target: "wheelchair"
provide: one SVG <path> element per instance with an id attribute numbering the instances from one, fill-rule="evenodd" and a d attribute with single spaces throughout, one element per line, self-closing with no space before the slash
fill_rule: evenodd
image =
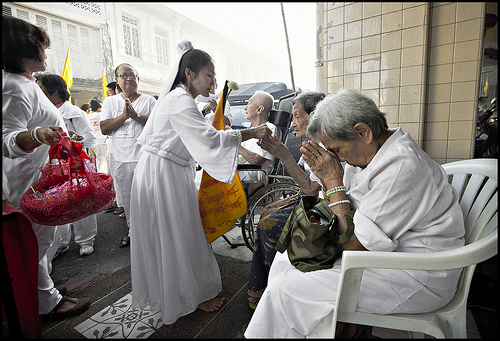
<path id="1" fill-rule="evenodd" d="M 236 225 L 240 225 L 243 239 L 245 244 L 231 244 L 223 234 L 224 239 L 233 247 L 241 246 L 245 245 L 253 252 L 255 248 L 255 239 L 257 231 L 257 226 L 261 217 L 261 212 L 267 205 L 279 200 L 287 198 L 299 192 L 300 188 L 294 181 L 292 177 L 288 176 L 281 161 L 277 158 L 275 158 L 273 169 L 269 175 L 260 165 L 244 164 L 238 165 L 238 172 L 243 171 L 258 171 L 264 173 L 264 180 L 257 184 L 256 188 L 251 191 L 247 198 L 247 211 L 245 215 L 238 219 Z M 296 92 L 280 98 L 277 110 L 273 109 L 269 114 L 268 120 L 278 128 L 280 141 L 286 145 L 291 131 L 290 125 L 292 121 L 291 108 L 292 108 L 291 101 L 300 93 Z"/>

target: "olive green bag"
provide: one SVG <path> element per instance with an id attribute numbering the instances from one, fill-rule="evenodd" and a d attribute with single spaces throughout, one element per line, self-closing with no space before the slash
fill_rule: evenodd
<path id="1" fill-rule="evenodd" d="M 347 232 L 339 236 L 337 232 L 336 217 L 329 206 L 329 200 L 319 198 L 312 196 L 305 196 L 300 199 L 298 204 L 289 216 L 276 245 L 276 250 L 282 253 L 287 250 L 291 264 L 303 272 L 332 268 L 334 262 L 336 258 L 341 256 L 343 249 L 341 244 L 349 240 L 353 233 L 354 229 L 353 218 L 355 210 L 350 211 L 346 216 L 348 224 Z"/>

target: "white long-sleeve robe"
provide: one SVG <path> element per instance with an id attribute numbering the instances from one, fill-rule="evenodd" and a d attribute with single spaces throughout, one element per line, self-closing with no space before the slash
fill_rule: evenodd
<path id="1" fill-rule="evenodd" d="M 404 252 L 429 252 L 453 249 L 464 245 L 464 223 L 456 192 L 448 183 L 448 178 L 444 170 L 416 145 L 409 135 L 404 134 L 399 127 L 382 146 L 365 169 L 345 165 L 344 183 L 348 190 L 347 194 L 356 212 L 354 216 L 355 234 L 364 247 L 371 251 Z M 314 271 L 304 273 L 292 266 L 286 253 L 277 253 L 270 270 L 268 285 L 261 299 L 245 333 L 245 338 L 299 338 L 310 334 L 321 319 L 334 310 L 340 271 L 341 259 L 337 259 L 332 269 Z M 453 297 L 461 270 L 437 271 L 366 269 L 363 274 L 357 310 L 382 314 L 428 312 L 443 306 Z"/>
<path id="2" fill-rule="evenodd" d="M 238 151 L 242 136 L 239 131 L 218 131 L 207 122 L 197 108 L 192 96 L 182 88 L 176 88 L 157 104 L 138 141 L 142 144 L 141 154 L 133 179 L 131 199 L 131 262 L 132 292 L 134 305 L 143 307 L 149 304 L 152 308 L 161 310 L 163 324 L 172 324 L 180 317 L 190 313 L 201 303 L 216 296 L 222 289 L 219 269 L 214 255 L 206 239 L 198 207 L 198 191 L 195 184 L 195 160 L 214 178 L 220 181 L 231 182 L 236 172 Z"/>

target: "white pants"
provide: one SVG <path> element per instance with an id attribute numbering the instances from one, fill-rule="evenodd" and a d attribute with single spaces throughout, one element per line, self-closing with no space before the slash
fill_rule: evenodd
<path id="1" fill-rule="evenodd" d="M 51 263 L 53 256 L 48 255 L 49 247 L 53 244 L 55 237 L 57 226 L 50 226 L 40 225 L 32 222 L 32 227 L 37 239 L 38 245 L 38 258 L 39 262 L 38 267 L 38 290 L 39 314 L 47 314 L 53 309 L 62 298 L 62 297 L 57 290 L 49 274 L 49 264 Z"/>
<path id="2" fill-rule="evenodd" d="M 109 173 L 112 177 L 113 179 L 113 183 L 116 194 L 115 199 L 116 199 L 116 203 L 118 207 L 123 207 L 122 204 L 122 199 L 118 181 L 116 179 L 116 162 L 113 157 L 113 153 L 109 153 L 108 158 L 108 163 Z M 108 145 L 108 150 L 110 149 Z"/>
<path id="3" fill-rule="evenodd" d="M 100 173 L 108 174 L 108 166 L 107 149 L 107 145 L 105 144 L 96 144 L 91 147 L 95 154 L 97 170 Z"/>
<path id="4" fill-rule="evenodd" d="M 119 189 L 121 196 L 122 206 L 126 215 L 126 219 L 128 228 L 128 236 L 130 236 L 130 198 L 133 178 L 134 174 L 137 164 L 137 162 L 115 162 L 115 176 L 114 178 L 118 184 Z"/>
<path id="5" fill-rule="evenodd" d="M 74 231 L 74 237 L 75 243 L 81 246 L 84 245 L 91 245 L 94 243 L 95 237 L 97 233 L 97 221 L 96 214 L 94 214 L 72 223 Z M 68 245 L 71 239 L 71 230 L 68 224 L 68 226 L 64 228 L 58 228 L 56 235 L 59 235 L 60 239 L 61 246 Z"/>

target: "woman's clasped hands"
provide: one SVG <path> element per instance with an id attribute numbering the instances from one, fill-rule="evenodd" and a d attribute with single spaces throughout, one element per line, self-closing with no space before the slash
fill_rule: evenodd
<path id="1" fill-rule="evenodd" d="M 300 150 L 303 155 L 303 159 L 309 166 L 314 173 L 322 182 L 322 183 L 328 187 L 342 185 L 344 172 L 342 165 L 337 155 L 333 152 L 325 149 L 316 142 L 314 141 L 307 141 L 302 143 Z"/>

